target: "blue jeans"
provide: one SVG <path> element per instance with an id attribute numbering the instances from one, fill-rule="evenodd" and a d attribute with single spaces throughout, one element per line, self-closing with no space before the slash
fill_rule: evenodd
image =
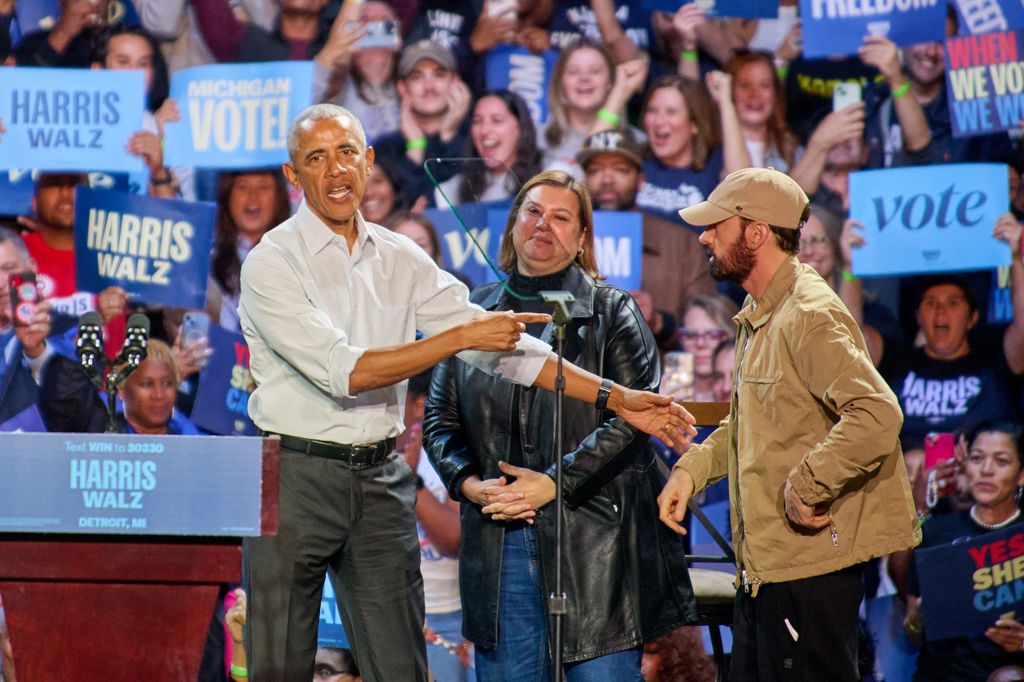
<path id="1" fill-rule="evenodd" d="M 543 599 L 534 528 L 528 527 L 511 527 L 505 534 L 500 580 L 498 646 L 488 651 L 477 646 L 475 656 L 478 682 L 551 682 L 552 666 L 548 650 L 547 617 Z M 564 666 L 568 682 L 640 682 L 641 647 L 637 647 Z"/>

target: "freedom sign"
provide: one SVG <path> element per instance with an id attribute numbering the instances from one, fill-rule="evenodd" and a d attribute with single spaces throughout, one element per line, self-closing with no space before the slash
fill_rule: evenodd
<path id="1" fill-rule="evenodd" d="M 674 13 L 682 6 L 694 2 L 704 10 L 706 16 L 713 17 L 742 18 L 777 18 L 779 9 L 779 0 L 682 0 L 641 0 L 641 6 L 649 10 L 662 11 Z"/>
<path id="2" fill-rule="evenodd" d="M 1011 262 L 1010 246 L 990 235 L 995 222 L 1010 207 L 1006 165 L 1000 164 L 950 164 L 887 169 L 852 173 L 850 177 L 850 216 L 862 223 L 866 245 L 853 249 L 853 273 L 859 276 L 896 275 L 991 269 Z"/>
<path id="3" fill-rule="evenodd" d="M 919 43 L 942 41 L 945 36 L 945 21 L 946 3 L 938 0 L 800 0 L 800 15 L 803 19 L 803 55 L 807 60 L 835 55 L 855 55 L 865 36 L 885 36 L 900 47 Z"/>
<path id="4" fill-rule="evenodd" d="M 1021 603 L 1024 599 L 1024 528 L 1020 523 L 962 542 L 915 550 L 914 555 L 921 590 L 925 637 L 930 641 L 962 636 L 979 636 L 1003 616 L 1020 620 Z"/>
<path id="5" fill-rule="evenodd" d="M 520 95 L 527 104 L 534 122 L 538 126 L 546 122 L 548 110 L 547 101 L 547 84 L 551 76 L 558 53 L 553 50 L 546 50 L 537 55 L 522 47 L 507 45 L 500 45 L 488 52 L 486 60 L 485 81 L 487 90 L 505 89 Z"/>
<path id="6" fill-rule="evenodd" d="M 148 303 L 200 309 L 205 305 L 206 285 L 216 210 L 213 202 L 192 202 L 143 196 L 112 190 L 95 190 L 79 186 L 75 190 L 75 251 L 76 285 L 80 291 L 99 292 L 111 285 L 123 287 L 132 298 Z"/>
<path id="7" fill-rule="evenodd" d="M 1007 130 L 1017 128 L 1021 119 L 1024 99 L 1024 65 L 1020 60 L 1020 47 L 1024 42 L 1024 31 L 1005 31 L 993 33 L 950 38 L 946 42 L 946 89 L 954 137 L 963 137 Z"/>
<path id="8" fill-rule="evenodd" d="M 200 372 L 196 397 L 190 418 L 194 424 L 214 434 L 225 435 L 251 436 L 258 435 L 257 430 L 248 413 L 247 407 L 249 396 L 256 386 L 249 370 L 250 354 L 243 335 L 212 324 L 209 329 L 208 346 L 213 352 Z"/>
<path id="9" fill-rule="evenodd" d="M 292 120 L 312 102 L 313 62 L 290 62 L 211 65 L 181 70 L 172 76 L 170 95 L 178 101 L 182 117 L 180 122 L 168 122 L 165 126 L 165 154 L 168 165 L 188 165 L 209 168 L 240 169 L 272 166 L 287 161 L 287 130 Z"/>
<path id="10" fill-rule="evenodd" d="M 130 136 L 142 128 L 145 93 L 142 70 L 91 70 L 17 67 L 0 69 L 0 118 L 7 129 L 0 142 L 0 170 L 30 167 L 43 170 L 89 171 L 94 170 L 133 172 L 144 170 L 142 159 L 128 153 L 125 148 Z"/>

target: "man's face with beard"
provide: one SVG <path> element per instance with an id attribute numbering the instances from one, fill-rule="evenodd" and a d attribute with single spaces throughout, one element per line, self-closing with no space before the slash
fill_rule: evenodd
<path id="1" fill-rule="evenodd" d="M 742 217 L 734 216 L 722 222 L 706 227 L 698 240 L 704 245 L 710 259 L 711 275 L 718 280 L 730 280 L 741 283 L 747 279 L 752 271 L 756 259 L 754 251 L 744 242 L 745 228 Z"/>

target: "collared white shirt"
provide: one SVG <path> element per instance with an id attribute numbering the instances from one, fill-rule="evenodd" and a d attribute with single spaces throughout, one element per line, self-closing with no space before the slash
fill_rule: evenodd
<path id="1" fill-rule="evenodd" d="M 250 368 L 257 385 L 249 400 L 249 413 L 258 427 L 266 431 L 338 443 L 374 442 L 402 432 L 406 382 L 367 391 L 353 397 L 349 392 L 349 376 L 365 350 L 414 342 L 417 329 L 428 336 L 469 321 L 484 311 L 468 301 L 468 291 L 462 283 L 438 267 L 412 240 L 356 217 L 358 235 L 350 253 L 345 237 L 337 235 L 312 213 L 304 200 L 295 215 L 266 234 L 242 263 L 239 319 L 250 350 Z M 483 370 L 524 385 L 532 385 L 550 352 L 549 346 L 524 334 L 515 351 L 507 353 L 464 351 L 458 357 Z"/>

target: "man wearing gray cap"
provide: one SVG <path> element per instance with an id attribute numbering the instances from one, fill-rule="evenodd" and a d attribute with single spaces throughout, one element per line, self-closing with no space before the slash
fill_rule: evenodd
<path id="1" fill-rule="evenodd" d="M 469 89 L 456 73 L 454 56 L 450 50 L 431 40 L 421 40 L 405 47 L 399 60 L 399 79 L 396 87 L 400 100 L 400 130 L 374 141 L 378 162 L 392 170 L 405 195 L 412 199 L 433 196 L 433 187 L 422 168 L 425 158 L 461 157 L 464 140 L 462 126 L 472 99 Z M 453 163 L 441 168 L 437 181 L 445 181 L 459 170 Z"/>
<path id="2" fill-rule="evenodd" d="M 898 437 L 903 418 L 895 395 L 874 368 L 859 327 L 839 298 L 812 268 L 797 262 L 800 230 L 808 214 L 808 199 L 795 180 L 773 169 L 748 168 L 729 174 L 704 202 L 679 211 L 686 223 L 704 228 L 700 240 L 710 252 L 712 276 L 736 281 L 749 293 L 738 316 L 736 370 L 729 415 L 703 443 L 692 447 L 677 463 L 659 499 L 661 520 L 679 533 L 689 498 L 720 478 L 729 476 L 731 516 L 739 583 L 734 616 L 731 679 L 752 682 L 771 680 L 857 681 L 857 616 L 862 594 L 862 562 L 917 545 L 920 533 Z"/>

